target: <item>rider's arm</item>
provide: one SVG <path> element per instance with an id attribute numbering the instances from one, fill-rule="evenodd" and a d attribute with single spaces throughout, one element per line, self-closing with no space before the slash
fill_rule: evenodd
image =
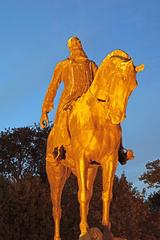
<path id="1" fill-rule="evenodd" d="M 61 81 L 61 75 L 62 67 L 61 63 L 58 63 L 55 68 L 52 78 L 46 93 L 42 107 L 42 113 L 46 113 L 50 112 L 53 108 L 54 104 L 53 106 L 53 101 L 56 94 L 56 92 L 58 88 Z"/>

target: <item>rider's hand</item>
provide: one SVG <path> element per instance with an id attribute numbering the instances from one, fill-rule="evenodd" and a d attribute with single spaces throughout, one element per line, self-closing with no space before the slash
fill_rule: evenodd
<path id="1" fill-rule="evenodd" d="M 40 121 L 40 124 L 41 128 L 44 128 L 48 126 L 48 113 L 44 112 L 46 113 L 42 113 Z"/>

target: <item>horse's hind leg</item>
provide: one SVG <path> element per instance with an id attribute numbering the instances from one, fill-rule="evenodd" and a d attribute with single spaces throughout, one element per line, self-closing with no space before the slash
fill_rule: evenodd
<path id="1" fill-rule="evenodd" d="M 50 185 L 51 197 L 53 208 L 53 215 L 55 227 L 54 238 L 54 240 L 60 240 L 60 228 L 61 210 L 61 197 L 63 188 L 66 181 L 70 174 L 70 170 L 66 167 L 60 164 L 57 165 L 51 162 L 47 162 L 46 164 L 46 168 L 48 179 Z"/>

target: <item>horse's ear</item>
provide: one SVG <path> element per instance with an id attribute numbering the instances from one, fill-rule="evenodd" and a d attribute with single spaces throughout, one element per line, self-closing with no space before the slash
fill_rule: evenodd
<path id="1" fill-rule="evenodd" d="M 138 72 L 145 70 L 144 69 L 144 64 L 142 64 L 140 65 L 135 67 L 135 71 Z"/>

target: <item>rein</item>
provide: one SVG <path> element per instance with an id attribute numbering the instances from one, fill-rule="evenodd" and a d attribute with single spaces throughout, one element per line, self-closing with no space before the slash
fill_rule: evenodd
<path id="1" fill-rule="evenodd" d="M 104 100 L 97 98 L 98 101 L 102 102 L 106 102 L 106 100 Z"/>
<path id="2" fill-rule="evenodd" d="M 101 106 L 104 110 L 106 117 L 105 118 L 106 120 L 110 120 L 109 113 L 110 110 L 109 110 L 108 106 L 106 106 L 102 103 L 109 103 L 109 99 L 107 100 L 98 98 L 92 93 L 90 89 L 89 90 L 90 94 L 96 99 L 97 103 L 101 105 Z"/>
<path id="3" fill-rule="evenodd" d="M 89 87 L 89 91 L 92 96 L 97 100 L 100 102 L 108 102 L 108 100 L 101 99 L 96 97 L 91 91 Z"/>

